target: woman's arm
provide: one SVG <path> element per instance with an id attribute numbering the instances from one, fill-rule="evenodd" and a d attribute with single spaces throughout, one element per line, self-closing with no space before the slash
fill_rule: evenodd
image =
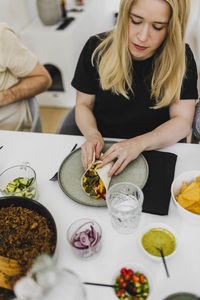
<path id="1" fill-rule="evenodd" d="M 79 91 L 77 91 L 77 95 L 75 111 L 75 116 L 76 122 L 80 130 L 85 137 L 86 138 L 86 142 L 81 146 L 82 150 L 82 162 L 85 169 L 87 169 L 93 158 L 93 154 L 95 151 L 96 158 L 99 158 L 100 153 L 103 148 L 104 144 L 104 142 L 101 134 L 98 130 L 96 121 L 92 111 L 95 99 L 95 95 L 91 95 L 83 93 Z"/>
<path id="2" fill-rule="evenodd" d="M 177 103 L 172 104 L 170 107 L 170 120 L 164 123 L 152 131 L 134 138 L 129 139 L 115 144 L 107 150 L 103 156 L 104 165 L 105 164 L 116 159 L 115 163 L 111 169 L 108 175 L 111 176 L 114 174 L 119 174 L 132 160 L 136 159 L 139 154 L 144 151 L 153 150 L 168 146 L 177 142 L 190 134 L 194 115 L 195 107 L 195 100 L 182 100 Z"/>
<path id="3" fill-rule="evenodd" d="M 34 68 L 29 74 L 22 78 L 21 79 L 17 84 L 7 89 L 0 92 L 0 106 L 3 106 L 23 99 L 27 99 L 36 95 L 46 90 L 51 84 L 51 78 L 49 74 L 45 68 L 38 62 Z"/>

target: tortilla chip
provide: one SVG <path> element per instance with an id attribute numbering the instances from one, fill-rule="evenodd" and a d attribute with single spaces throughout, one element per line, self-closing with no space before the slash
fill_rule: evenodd
<path id="1" fill-rule="evenodd" d="M 200 176 L 197 176 L 195 181 L 187 185 L 184 181 L 182 184 L 182 187 L 179 194 L 175 197 L 178 203 L 184 208 L 194 213 L 199 214 L 200 214 Z"/>
<path id="2" fill-rule="evenodd" d="M 197 176 L 196 179 L 196 181 L 200 183 L 200 176 Z"/>
<path id="3" fill-rule="evenodd" d="M 200 201 L 194 203 L 188 207 L 187 206 L 187 210 L 191 211 L 192 212 L 200 215 Z"/>
<path id="4" fill-rule="evenodd" d="M 182 193 L 187 189 L 188 185 L 184 182 L 183 181 L 182 186 L 180 193 Z"/>

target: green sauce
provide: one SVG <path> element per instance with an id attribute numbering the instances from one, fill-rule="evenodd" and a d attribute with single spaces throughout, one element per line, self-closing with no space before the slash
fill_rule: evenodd
<path id="1" fill-rule="evenodd" d="M 161 256 L 160 251 L 155 248 L 162 248 L 164 256 L 168 256 L 169 255 L 175 250 L 176 246 L 176 240 L 174 236 L 171 232 L 166 229 L 162 228 L 152 228 L 144 234 L 141 240 L 142 244 L 142 245 L 146 251 L 155 256 Z"/>

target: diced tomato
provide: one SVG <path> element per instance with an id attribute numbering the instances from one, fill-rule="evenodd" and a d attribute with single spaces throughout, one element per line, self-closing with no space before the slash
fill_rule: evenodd
<path id="1" fill-rule="evenodd" d="M 122 290 L 120 290 L 116 292 L 116 295 L 119 297 L 121 297 L 123 293 Z"/>
<path id="2" fill-rule="evenodd" d="M 126 268 L 122 268 L 120 272 L 121 274 L 126 275 L 127 273 L 127 269 Z"/>
<path id="3" fill-rule="evenodd" d="M 140 275 L 140 283 L 144 284 L 144 274 L 142 272 Z"/>
<path id="4" fill-rule="evenodd" d="M 139 282 L 140 280 L 140 278 L 136 275 L 134 274 L 132 278 L 132 281 L 135 282 Z"/>
<path id="5" fill-rule="evenodd" d="M 136 293 L 137 288 L 135 287 L 132 288 L 133 293 Z"/>
<path id="6" fill-rule="evenodd" d="M 125 282 L 124 283 L 123 281 L 122 286 L 124 289 L 127 285 L 127 283 Z"/>
<path id="7" fill-rule="evenodd" d="M 130 280 L 131 277 L 132 276 L 127 273 L 125 276 L 125 280 L 128 281 Z"/>
<path id="8" fill-rule="evenodd" d="M 134 300 L 138 300 L 139 298 L 136 296 L 134 296 Z"/>
<path id="9" fill-rule="evenodd" d="M 124 278 L 122 277 L 120 277 L 119 279 L 119 283 L 121 286 L 124 281 Z"/>
<path id="10" fill-rule="evenodd" d="M 132 276 L 134 274 L 133 270 L 129 269 L 127 271 L 130 276 Z"/>

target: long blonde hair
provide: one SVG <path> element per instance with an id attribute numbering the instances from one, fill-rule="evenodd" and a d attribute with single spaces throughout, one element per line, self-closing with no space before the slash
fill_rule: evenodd
<path id="1" fill-rule="evenodd" d="M 180 99 L 180 96 L 182 81 L 185 74 L 185 36 L 186 28 L 190 7 L 190 0 L 164 0 L 170 5 L 171 11 L 171 15 L 168 27 L 167 35 L 162 45 L 155 55 L 154 62 L 154 68 L 151 85 L 151 98 L 154 98 L 156 102 L 155 108 L 160 108 L 168 105 Z M 129 14 L 135 0 L 121 0 L 120 9 L 116 26 L 113 30 L 109 32 L 106 38 L 100 42 L 99 46 L 94 50 L 92 57 L 92 62 L 97 64 L 102 89 L 106 90 L 111 89 L 114 94 L 121 94 L 128 99 L 129 90 L 134 93 L 132 89 L 133 72 L 132 58 L 128 48 L 128 30 Z"/>

